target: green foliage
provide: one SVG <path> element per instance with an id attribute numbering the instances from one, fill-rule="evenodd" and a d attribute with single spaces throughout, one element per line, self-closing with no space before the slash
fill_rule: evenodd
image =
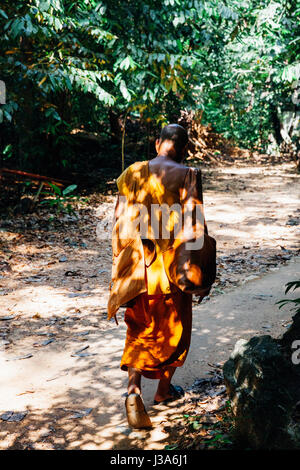
<path id="1" fill-rule="evenodd" d="M 281 308 L 285 305 L 290 304 L 292 304 L 296 313 L 300 313 L 300 298 L 295 298 L 297 299 L 284 299 L 277 302 L 275 303 L 278 304 L 279 304 L 279 308 Z M 299 288 L 300 288 L 300 281 L 291 281 L 286 284 L 286 288 L 285 293 L 286 295 L 289 291 L 293 291 Z"/>
<path id="2" fill-rule="evenodd" d="M 40 202 L 40 204 L 45 204 L 50 207 L 54 207 L 57 215 L 65 212 L 69 213 L 75 213 L 74 209 L 71 203 L 74 199 L 80 197 L 73 194 L 72 193 L 77 189 L 77 185 L 70 185 L 63 190 L 56 185 L 52 183 L 48 183 L 53 190 L 53 192 L 47 191 L 41 193 L 48 198 Z"/>
<path id="3" fill-rule="evenodd" d="M 171 445 L 167 445 L 163 448 L 166 450 L 174 450 L 178 448 L 178 445 L 177 444 L 173 444 Z"/>
<path id="4" fill-rule="evenodd" d="M 214 66 L 209 67 L 208 71 L 210 88 L 207 92 L 207 111 L 204 118 L 215 125 L 216 129 L 246 146 L 257 146 L 263 149 L 267 146 L 270 133 L 275 134 L 274 114 L 278 114 L 279 110 L 296 110 L 292 102 L 293 86 L 292 82 L 300 77 L 299 35 L 300 35 L 299 9 L 300 3 L 279 1 L 275 2 L 264 1 L 260 2 L 248 1 L 234 3 L 240 19 L 237 26 L 233 30 L 224 48 L 215 55 Z"/>
<path id="5" fill-rule="evenodd" d="M 47 166 L 58 168 L 67 167 L 77 157 L 71 130 L 80 128 L 106 136 L 110 134 L 108 114 L 111 110 L 118 116 L 128 116 L 160 126 L 176 117 L 182 108 L 203 109 L 205 122 L 211 122 L 218 131 L 244 145 L 266 147 L 270 133 L 274 133 L 274 115 L 281 109 L 296 109 L 291 98 L 300 73 L 299 40 L 300 24 L 299 19 L 300 3 L 283 1 L 231 0 L 227 1 L 209 0 L 202 2 L 195 0 L 138 0 L 134 2 L 107 0 L 31 0 L 27 2 L 2 0 L 0 11 L 1 80 L 6 83 L 7 101 L 1 108 L 4 129 L 1 149 L 5 157 L 12 156 L 19 165 L 41 169 Z"/>
<path id="6" fill-rule="evenodd" d="M 3 153 L 3 159 L 4 161 L 12 157 L 12 144 L 9 144 L 4 148 Z"/>

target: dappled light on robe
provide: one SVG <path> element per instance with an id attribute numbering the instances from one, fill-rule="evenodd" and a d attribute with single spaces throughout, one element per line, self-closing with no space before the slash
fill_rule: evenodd
<path id="1" fill-rule="evenodd" d="M 124 352 L 121 362 L 121 368 L 126 371 L 130 366 L 139 369 L 145 377 L 149 378 L 158 379 L 162 377 L 164 371 L 164 367 L 170 366 L 177 367 L 182 366 L 185 360 L 189 349 L 191 333 L 192 313 L 192 296 L 179 291 L 171 294 L 159 295 L 140 294 L 135 300 L 134 305 L 126 310 L 125 317 L 125 321 L 127 325 L 127 334 Z"/>
<path id="2" fill-rule="evenodd" d="M 115 315 L 120 306 L 126 305 L 125 320 L 127 327 L 127 336 L 121 364 L 121 369 L 126 371 L 129 367 L 139 369 L 145 377 L 158 379 L 164 376 L 164 369 L 170 366 L 177 367 L 182 366 L 186 358 L 190 346 L 192 318 L 192 295 L 183 292 L 171 282 L 165 267 L 167 252 L 173 245 L 177 234 L 176 227 L 182 215 L 181 211 L 190 193 L 190 187 L 181 186 L 177 192 L 169 191 L 159 176 L 150 173 L 148 162 L 136 162 L 124 171 L 117 180 L 118 189 L 123 202 L 116 211 L 116 220 L 114 225 L 112 242 L 113 252 L 112 284 L 108 306 L 109 319 Z M 142 212 L 140 220 L 147 228 L 146 236 L 141 238 L 138 225 L 134 225 L 126 232 L 122 227 L 127 229 L 136 215 L 132 205 L 141 204 L 148 210 Z M 167 206 L 170 210 L 164 220 L 162 211 L 152 212 L 153 205 Z M 195 225 L 197 233 L 203 234 L 204 228 L 203 224 Z M 170 233 L 169 237 L 163 237 L 163 227 Z M 154 220 L 158 223 L 159 231 L 153 230 Z M 179 207 L 181 213 L 174 211 L 173 207 Z M 193 205 L 203 202 L 194 200 Z"/>
<path id="3" fill-rule="evenodd" d="M 187 181 L 177 192 L 170 191 L 163 183 L 163 179 L 154 174 L 150 174 L 148 161 L 144 162 L 136 162 L 125 170 L 118 179 L 117 183 L 120 196 L 124 198 L 113 228 L 112 241 L 113 255 L 112 282 L 108 304 L 108 318 L 115 316 L 119 308 L 138 295 L 145 292 L 149 294 L 168 293 L 172 292 L 172 285 L 165 267 L 170 264 L 174 254 L 171 249 L 176 238 L 182 243 L 191 238 L 185 234 L 186 227 L 179 227 L 180 237 L 178 231 L 178 221 L 183 219 L 184 207 L 188 206 L 187 201 L 194 207 L 199 204 L 202 208 L 202 201 L 193 196 L 193 191 Z M 152 241 L 154 248 L 154 258 L 147 274 L 149 278 L 149 291 L 145 285 L 144 272 L 146 261 L 140 233 L 140 225 L 146 228 L 142 238 Z M 190 225 L 191 232 L 200 239 L 204 232 L 204 222 L 193 221 Z M 153 206 L 169 207 L 169 211 L 164 218 L 163 211 L 153 211 Z M 141 205 L 145 210 L 141 211 L 140 224 L 136 224 L 137 214 L 137 205 Z M 182 213 L 174 212 L 173 207 L 182 207 Z M 168 233 L 167 237 L 163 236 L 164 229 Z M 154 229 L 159 226 L 159 233 Z M 167 265 L 163 258 L 167 260 Z"/>

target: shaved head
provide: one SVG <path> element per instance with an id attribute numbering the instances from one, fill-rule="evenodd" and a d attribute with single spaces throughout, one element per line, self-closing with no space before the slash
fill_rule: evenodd
<path id="1" fill-rule="evenodd" d="M 188 134 L 186 130 L 181 126 L 177 124 L 170 124 L 162 128 L 162 130 L 160 136 L 160 142 L 162 143 L 167 140 L 172 141 L 175 148 L 177 154 L 181 154 L 188 142 Z"/>

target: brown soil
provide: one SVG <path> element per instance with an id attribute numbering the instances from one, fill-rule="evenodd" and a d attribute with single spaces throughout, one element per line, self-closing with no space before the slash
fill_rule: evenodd
<path id="1" fill-rule="evenodd" d="M 191 393 L 171 408 L 151 405 L 157 381 L 144 381 L 143 388 L 145 402 L 154 423 L 152 432 L 131 432 L 126 423 L 122 395 L 126 389 L 126 375 L 119 368 L 126 328 L 122 319 L 119 327 L 105 319 L 111 263 L 110 221 L 116 196 L 93 194 L 88 201 L 77 203 L 76 215 L 64 215 L 49 221 L 49 212 L 44 208 L 33 214 L 11 216 L 2 221 L 0 231 L 0 306 L 0 356 L 2 383 L 0 414 L 10 411 L 28 413 L 18 422 L 0 421 L 0 449 L 116 449 L 131 448 L 160 449 L 168 445 L 183 445 L 178 436 L 189 424 L 183 415 L 213 413 L 217 421 L 218 409 L 224 405 L 226 395 L 214 397 L 208 393 L 206 403 L 200 404 L 202 399 L 191 401 Z M 209 230 L 218 242 L 218 278 L 209 298 L 200 305 L 195 304 L 192 346 L 186 365 L 177 371 L 174 381 L 187 389 L 198 379 L 207 377 L 213 363 L 222 363 L 229 355 L 237 338 L 260 334 L 279 335 L 290 321 L 291 313 L 288 309 L 279 311 L 275 303 L 284 296 L 284 284 L 299 277 L 299 233 L 300 227 L 299 178 L 291 162 L 278 165 L 248 165 L 203 169 L 205 213 Z M 203 431 L 203 439 L 207 438 L 205 424 L 192 432 Z M 96 233 L 97 229 L 106 238 L 99 240 Z"/>

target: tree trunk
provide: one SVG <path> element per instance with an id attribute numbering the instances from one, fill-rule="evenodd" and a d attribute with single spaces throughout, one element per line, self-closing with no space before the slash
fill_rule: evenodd
<path id="1" fill-rule="evenodd" d="M 120 120 L 120 116 L 117 114 L 110 108 L 109 111 L 109 117 L 110 127 L 111 131 L 112 143 L 119 144 L 121 140 L 122 134 L 122 128 Z"/>
<path id="2" fill-rule="evenodd" d="M 275 139 L 278 146 L 282 143 L 283 139 L 281 133 L 281 124 L 276 107 L 275 105 L 271 105 L 271 119 L 273 127 Z"/>

